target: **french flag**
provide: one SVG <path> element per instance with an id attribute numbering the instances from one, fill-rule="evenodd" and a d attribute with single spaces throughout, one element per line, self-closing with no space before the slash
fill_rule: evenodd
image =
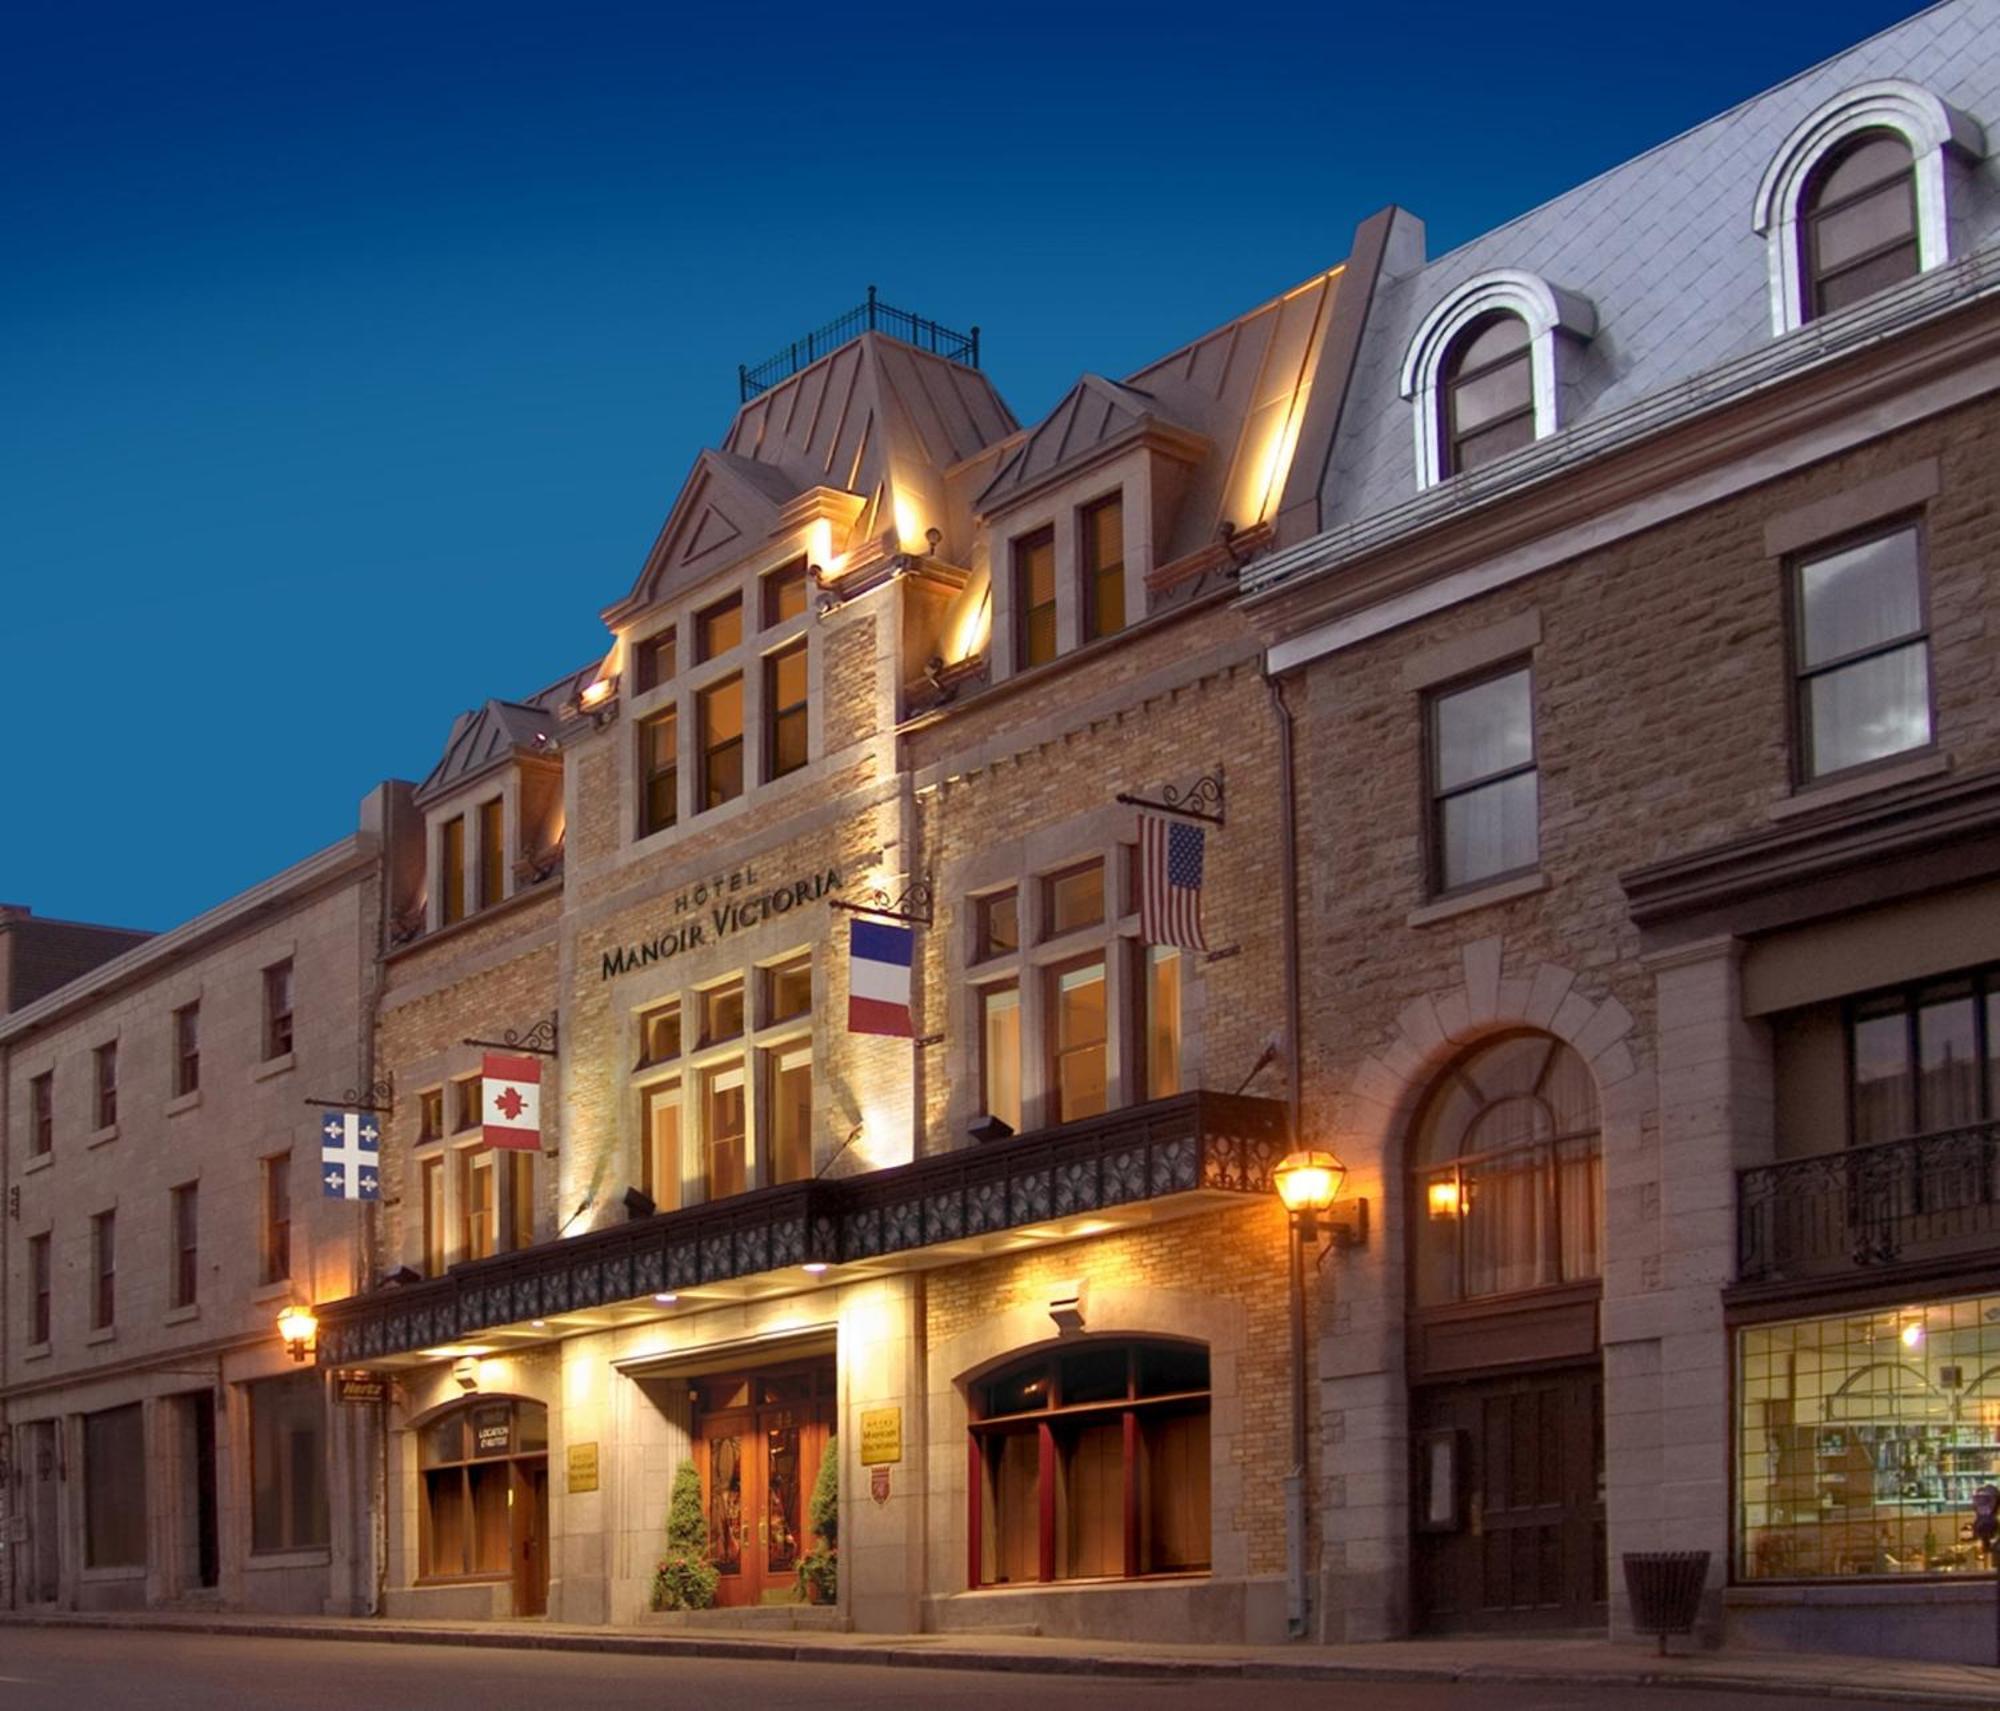
<path id="1" fill-rule="evenodd" d="M 914 1038 L 911 1008 L 911 982 L 914 934 L 910 928 L 857 918 L 850 925 L 850 995 L 848 1024 L 849 1032 Z"/>

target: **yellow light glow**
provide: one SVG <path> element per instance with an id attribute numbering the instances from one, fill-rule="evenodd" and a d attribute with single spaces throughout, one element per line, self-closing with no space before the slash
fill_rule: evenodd
<path id="1" fill-rule="evenodd" d="M 612 694 L 613 682 L 609 677 L 600 677 L 582 690 L 579 699 L 582 706 L 587 709 L 600 705 Z"/>
<path id="2" fill-rule="evenodd" d="M 1921 1322 L 1914 1321 L 1905 1325 L 1900 1334 L 1903 1345 L 1907 1348 L 1913 1350 L 1920 1346 L 1924 1338 L 1924 1328 Z"/>
<path id="3" fill-rule="evenodd" d="M 1317 1150 L 1289 1153 L 1277 1167 L 1273 1177 L 1278 1194 L 1287 1211 L 1295 1214 L 1324 1211 L 1331 1207 L 1344 1180 L 1346 1169 L 1331 1153 Z"/>
<path id="4" fill-rule="evenodd" d="M 952 625 L 945 655 L 947 663 L 955 664 L 984 653 L 990 642 L 992 627 L 992 590 L 989 578 L 979 588 L 975 599 L 967 589 Z"/>
<path id="5" fill-rule="evenodd" d="M 906 552 L 921 551 L 925 545 L 922 523 L 912 503 L 899 491 L 892 490 L 892 513 L 899 545 Z"/>
<path id="6" fill-rule="evenodd" d="M 1430 1216 L 1434 1219 L 1449 1219 L 1459 1215 L 1461 1208 L 1461 1197 L 1460 1186 L 1456 1180 L 1433 1181 L 1429 1186 L 1427 1196 Z"/>
<path id="7" fill-rule="evenodd" d="M 294 1304 L 286 1307 L 278 1316 L 279 1333 L 296 1360 L 303 1360 L 308 1347 L 316 1339 L 317 1319 L 308 1306 Z"/>

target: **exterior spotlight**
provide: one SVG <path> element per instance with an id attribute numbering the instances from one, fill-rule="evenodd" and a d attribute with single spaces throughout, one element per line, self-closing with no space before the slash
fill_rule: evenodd
<path id="1" fill-rule="evenodd" d="M 637 1220 L 653 1216 L 657 1210 L 657 1205 L 653 1198 L 637 1187 L 629 1187 L 623 1198 L 623 1204 L 630 1219 Z"/>
<path id="2" fill-rule="evenodd" d="M 1016 1131 L 1005 1120 L 991 1113 L 980 1113 L 968 1126 L 967 1133 L 975 1142 L 983 1144 L 1002 1140 L 1012 1137 Z"/>
<path id="3" fill-rule="evenodd" d="M 582 690 L 579 697 L 580 704 L 587 711 L 599 706 L 611 696 L 615 681 L 607 676 L 595 680 Z"/>
<path id="4" fill-rule="evenodd" d="M 317 1319 L 308 1306 L 294 1303 L 282 1310 L 278 1317 L 278 1331 L 295 1362 L 304 1362 L 314 1345 L 317 1329 Z"/>
<path id="5" fill-rule="evenodd" d="M 656 1303 L 668 1305 L 676 1304 L 679 1298 L 677 1294 L 672 1292 L 660 1292 L 654 1294 L 653 1298 Z"/>

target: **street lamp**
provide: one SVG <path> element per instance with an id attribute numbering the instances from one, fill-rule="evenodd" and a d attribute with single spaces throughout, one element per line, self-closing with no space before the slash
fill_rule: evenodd
<path id="1" fill-rule="evenodd" d="M 317 1319 L 309 1307 L 295 1303 L 289 1305 L 280 1312 L 277 1323 L 280 1334 L 295 1362 L 304 1362 L 317 1333 Z"/>

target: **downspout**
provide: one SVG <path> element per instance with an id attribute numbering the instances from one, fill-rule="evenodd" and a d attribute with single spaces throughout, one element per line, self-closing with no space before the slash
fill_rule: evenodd
<path id="1" fill-rule="evenodd" d="M 1289 1469 L 1284 1480 L 1287 1574 L 1287 1633 L 1293 1639 L 1306 1638 L 1311 1628 L 1311 1578 L 1309 1561 L 1307 1345 L 1302 1235 L 1287 1226 L 1292 1391 Z M 1278 738 L 1281 829 L 1278 852 L 1282 899 L 1288 1130 L 1294 1147 L 1301 1145 L 1303 1081 L 1296 843 L 1296 804 L 1293 721 L 1278 680 L 1268 674 L 1265 679 Z"/>

